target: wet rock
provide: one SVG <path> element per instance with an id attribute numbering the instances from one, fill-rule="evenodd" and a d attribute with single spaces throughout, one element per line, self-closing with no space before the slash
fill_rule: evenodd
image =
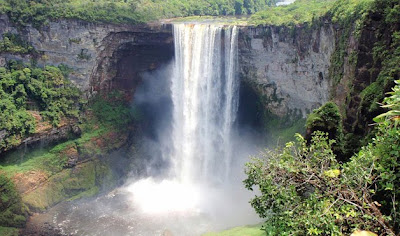
<path id="1" fill-rule="evenodd" d="M 79 158 L 79 154 L 76 147 L 74 146 L 61 153 L 63 154 L 61 155 L 65 155 L 69 158 L 68 159 L 65 165 L 65 168 L 72 168 L 76 166 L 78 162 Z"/>
<path id="2" fill-rule="evenodd" d="M 329 100 L 330 90 L 329 71 L 331 55 L 335 49 L 335 31 L 330 24 L 310 29 L 306 26 L 299 26 L 294 29 L 286 27 L 271 26 L 243 27 L 240 32 L 239 37 L 239 55 L 240 73 L 242 80 L 250 85 L 265 98 L 265 108 L 273 114 L 282 117 L 296 110 L 300 110 L 303 116 L 323 104 Z"/>
<path id="3" fill-rule="evenodd" d="M 44 171 L 39 171 L 33 170 L 28 172 L 22 173 L 16 173 L 12 178 L 13 182 L 14 182 L 18 192 L 22 194 L 32 191 L 42 184 L 47 181 L 48 177 L 48 173 L 47 175 Z"/>

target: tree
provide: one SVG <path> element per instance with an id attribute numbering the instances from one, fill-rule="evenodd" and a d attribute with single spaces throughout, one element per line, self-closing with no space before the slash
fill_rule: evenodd
<path id="1" fill-rule="evenodd" d="M 384 101 L 384 107 L 391 110 L 375 118 L 379 122 L 375 138 L 350 159 L 346 164 L 338 163 L 332 148 L 336 141 L 328 139 L 328 134 L 318 131 L 314 132 L 309 143 L 301 135 L 297 135 L 297 143 L 290 142 L 283 148 L 272 151 L 268 150 L 245 166 L 247 177 L 244 182 L 247 189 L 252 190 L 258 187 L 260 194 L 251 200 L 251 204 L 258 214 L 267 220 L 262 228 L 270 235 L 328 235 L 350 234 L 357 229 L 370 230 L 380 234 L 393 235 L 400 233 L 400 216 L 397 211 L 399 205 L 400 185 L 400 129 L 398 125 L 398 109 L 400 105 L 400 80 L 388 97 Z"/>

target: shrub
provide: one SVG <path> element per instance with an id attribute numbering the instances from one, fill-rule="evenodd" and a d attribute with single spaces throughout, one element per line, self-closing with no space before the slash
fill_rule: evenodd
<path id="1" fill-rule="evenodd" d="M 20 143 L 24 137 L 35 132 L 36 122 L 29 110 L 38 110 L 44 118 L 48 120 L 52 125 L 57 126 L 63 117 L 77 117 L 79 112 L 79 100 L 81 92 L 64 77 L 65 72 L 56 67 L 48 66 L 44 68 L 29 67 L 14 61 L 10 61 L 8 68 L 0 67 L 0 109 L 2 112 L 0 114 L 0 149 L 7 149 Z"/>
<path id="2" fill-rule="evenodd" d="M 328 102 L 319 108 L 315 110 L 307 117 L 306 124 L 307 131 L 306 138 L 309 142 L 311 139 L 311 134 L 318 130 L 327 133 L 329 138 L 336 141 L 333 147 L 335 154 L 341 155 L 343 152 L 343 145 L 344 145 L 343 141 L 344 135 L 343 137 L 342 118 L 338 106 L 332 102 Z"/>
<path id="3" fill-rule="evenodd" d="M 287 143 L 285 147 L 274 151 L 268 150 L 262 154 L 262 158 L 254 158 L 252 162 L 246 164 L 246 171 L 247 177 L 244 182 L 247 189 L 252 190 L 257 186 L 260 191 L 260 195 L 251 200 L 251 204 L 258 214 L 267 220 L 262 228 L 270 235 L 336 235 L 349 234 L 357 229 L 370 230 L 381 234 L 394 235 L 400 233 L 399 223 L 400 219 L 397 209 L 400 203 L 399 199 L 400 191 L 396 186 L 400 186 L 400 130 L 398 126 L 398 110 L 400 102 L 399 96 L 400 86 L 398 83 L 385 101 L 384 107 L 392 110 L 381 115 L 376 118 L 379 123 L 375 137 L 368 145 L 364 147 L 346 163 L 342 164 L 337 162 L 336 157 L 332 149 L 335 140 L 329 140 L 327 134 L 320 131 L 315 131 L 308 146 L 305 139 L 297 134 L 297 142 Z"/>
<path id="4" fill-rule="evenodd" d="M 32 45 L 21 38 L 20 35 L 9 33 L 4 33 L 3 36 L 3 40 L 0 41 L 0 52 L 6 52 L 10 53 L 23 54 L 34 53 L 35 51 Z"/>

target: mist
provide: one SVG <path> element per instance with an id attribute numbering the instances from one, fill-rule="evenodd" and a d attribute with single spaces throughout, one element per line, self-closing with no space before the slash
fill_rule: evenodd
<path id="1" fill-rule="evenodd" d="M 174 235 L 181 236 L 200 235 L 233 227 L 259 223 L 262 221 L 251 207 L 248 201 L 256 194 L 245 189 L 243 184 L 245 163 L 250 160 L 250 156 L 258 154 L 261 144 L 257 123 L 257 111 L 250 100 L 254 99 L 241 84 L 237 74 L 237 28 L 218 25 L 203 25 L 180 24 L 174 25 L 175 57 L 172 61 L 141 75 L 142 80 L 136 89 L 130 106 L 138 119 L 136 134 L 132 143 L 134 151 L 131 158 L 132 164 L 129 176 L 121 186 L 108 193 L 93 199 L 63 203 L 51 209 L 49 215 L 55 216 L 51 219 L 66 235 Z"/>
<path id="2" fill-rule="evenodd" d="M 213 176 L 208 176 L 205 180 L 198 180 L 188 183 L 180 180 L 175 174 L 173 161 L 170 157 L 173 153 L 173 141 L 172 137 L 173 121 L 172 83 L 171 79 L 174 74 L 174 60 L 156 70 L 142 75 L 143 82 L 136 90 L 132 105 L 142 110 L 145 126 L 143 135 L 146 157 L 151 157 L 145 161 L 153 164 L 147 165 L 147 176 L 135 176 L 128 180 L 125 185 L 118 190 L 128 193 L 132 206 L 143 214 L 161 217 L 173 214 L 176 218 L 177 214 L 182 217 L 181 221 L 187 223 L 184 219 L 193 218 L 204 222 L 193 227 L 198 229 L 191 232 L 182 232 L 177 229 L 173 230 L 174 226 L 166 227 L 175 235 L 197 235 L 210 231 L 216 231 L 236 226 L 259 223 L 261 221 L 249 204 L 250 198 L 255 194 L 245 189 L 242 182 L 245 178 L 244 169 L 244 164 L 248 161 L 250 156 L 258 153 L 260 148 L 259 132 L 255 130 L 251 121 L 251 116 L 257 115 L 254 110 L 248 110 L 249 105 L 239 106 L 238 117 L 233 124 L 234 128 L 231 139 L 234 154 L 231 161 L 229 178 L 222 182 L 212 180 Z M 247 99 L 245 95 L 240 98 Z"/>
<path id="3" fill-rule="evenodd" d="M 235 123 L 235 132 L 232 133 L 233 153 L 229 178 L 225 182 L 205 181 L 198 181 L 194 183 L 185 183 L 179 180 L 170 169 L 174 167 L 170 159 L 172 141 L 171 137 L 172 121 L 171 81 L 173 61 L 152 72 L 142 74 L 143 81 L 136 91 L 132 103 L 132 109 L 138 109 L 141 113 L 141 135 L 135 145 L 138 151 L 130 176 L 123 185 L 110 192 L 95 198 L 62 203 L 51 209 L 46 215 L 53 218 L 46 219 L 58 225 L 62 234 L 71 235 L 110 235 L 114 236 L 135 235 L 153 236 L 158 235 L 196 236 L 208 232 L 214 232 L 233 227 L 258 223 L 262 221 L 250 206 L 249 200 L 256 194 L 245 189 L 242 182 L 245 177 L 244 170 L 244 163 L 248 161 L 250 156 L 258 153 L 260 148 L 258 133 L 250 122 L 255 114 L 249 114 L 248 106 L 239 106 L 238 117 Z M 247 104 L 245 100 L 239 102 Z M 239 96 L 245 99 L 247 96 Z"/>

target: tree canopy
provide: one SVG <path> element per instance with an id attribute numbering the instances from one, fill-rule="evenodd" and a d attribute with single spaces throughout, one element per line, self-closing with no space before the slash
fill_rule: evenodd
<path id="1" fill-rule="evenodd" d="M 0 67 L 0 138 L 0 149 L 6 149 L 17 144 L 26 136 L 35 132 L 36 124 L 36 120 L 32 115 L 34 111 L 39 111 L 42 118 L 49 121 L 52 125 L 58 125 L 63 117 L 77 117 L 79 100 L 81 92 L 65 78 L 66 74 L 64 66 L 59 67 L 47 66 L 45 68 L 29 67 L 18 62 L 14 61 L 10 61 L 7 67 Z"/>
<path id="2" fill-rule="evenodd" d="M 5 13 L 16 23 L 20 25 L 25 25 L 32 23 L 35 27 L 39 27 L 51 20 L 63 18 L 74 18 L 92 22 L 131 23 L 141 23 L 164 18 L 179 17 L 197 15 L 210 15 L 214 16 L 221 15 L 236 15 L 251 14 L 276 4 L 277 0 L 95 0 L 0 0 L 0 13 Z"/>

